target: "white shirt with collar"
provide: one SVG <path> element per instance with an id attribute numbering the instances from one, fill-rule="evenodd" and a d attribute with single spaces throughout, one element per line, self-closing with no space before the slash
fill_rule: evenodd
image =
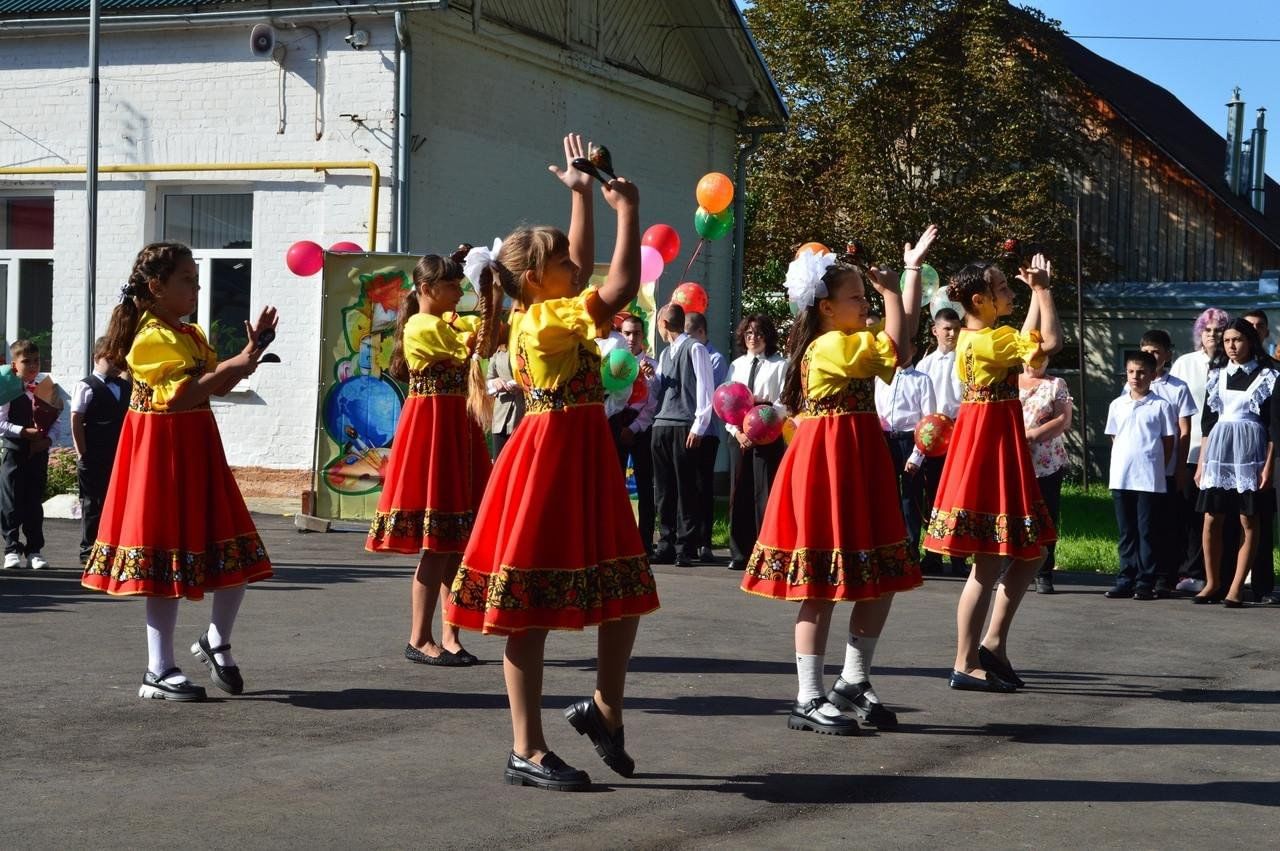
<path id="1" fill-rule="evenodd" d="M 1105 433 L 1114 438 L 1111 452 L 1109 486 L 1113 490 L 1127 490 L 1160 493 L 1166 492 L 1166 470 L 1162 440 L 1165 436 L 1176 438 L 1178 434 L 1177 418 L 1173 407 L 1164 399 L 1151 392 L 1136 400 L 1127 391 L 1110 403 Z"/>
<path id="2" fill-rule="evenodd" d="M 1197 350 L 1183 355 L 1176 359 L 1168 373 L 1186 384 L 1194 402 L 1199 407 L 1203 406 L 1205 396 L 1210 359 L 1203 350 Z M 1202 433 L 1201 428 L 1201 417 L 1193 416 L 1191 422 L 1189 455 L 1185 460 L 1187 464 L 1194 465 L 1198 463 Z"/>
<path id="3" fill-rule="evenodd" d="M 645 351 L 636 356 L 642 367 L 647 364 L 652 370 L 652 375 L 646 381 L 647 394 L 644 400 L 628 405 L 638 411 L 638 417 L 627 427 L 634 433 L 639 434 L 651 427 L 660 402 L 661 386 L 657 370 L 658 366 L 656 360 Z"/>
<path id="4" fill-rule="evenodd" d="M 1187 385 L 1183 380 L 1166 373 L 1154 379 L 1150 386 L 1150 392 L 1169 403 L 1174 412 L 1175 420 L 1185 417 L 1190 419 L 1194 431 L 1197 427 L 1199 409 Z M 1175 450 L 1166 467 L 1166 476 L 1173 477 L 1178 463 L 1176 442 L 1180 432 L 1175 431 Z M 1122 394 L 1128 395 L 1128 383 L 1124 382 L 1121 388 Z"/>
<path id="5" fill-rule="evenodd" d="M 779 353 L 768 355 L 762 354 L 758 356 L 748 353 L 737 358 L 730 364 L 727 381 L 740 383 L 752 390 L 757 404 L 771 404 L 786 416 L 785 406 L 781 406 L 780 399 L 785 383 L 787 368 L 787 360 Z M 758 357 L 759 363 L 753 388 L 749 383 L 752 362 Z M 740 429 L 727 423 L 724 429 L 731 435 L 736 436 Z"/>
<path id="6" fill-rule="evenodd" d="M 933 384 L 929 377 L 916 369 L 908 367 L 896 370 L 891 382 L 887 385 L 877 377 L 875 384 L 875 400 L 877 412 L 880 416 L 882 428 L 890 432 L 912 432 L 923 417 L 937 412 L 937 405 Z M 908 462 L 918 467 L 923 463 L 924 455 L 914 447 Z"/>
<path id="7" fill-rule="evenodd" d="M 675 363 L 675 359 L 682 351 L 685 345 L 692 346 L 690 352 L 693 369 L 696 376 L 694 420 L 689 430 L 700 437 L 705 435 L 709 429 L 712 416 L 712 398 L 715 387 L 711 363 L 706 347 L 682 332 L 662 353 L 659 359 L 658 375 L 662 375 L 664 365 L 669 366 Z"/>
<path id="8" fill-rule="evenodd" d="M 962 387 L 955 368 L 956 350 L 945 353 L 936 349 L 923 357 L 915 368 L 928 376 L 933 386 L 938 407 L 937 411 L 953 419 L 957 416 L 962 396 Z"/>

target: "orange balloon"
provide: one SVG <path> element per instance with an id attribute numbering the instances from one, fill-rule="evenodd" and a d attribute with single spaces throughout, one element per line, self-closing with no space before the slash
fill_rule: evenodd
<path id="1" fill-rule="evenodd" d="M 798 258 L 802 253 L 809 252 L 821 256 L 832 252 L 824 244 L 814 241 L 804 243 L 798 248 L 795 256 Z"/>
<path id="2" fill-rule="evenodd" d="M 719 172 L 712 172 L 703 176 L 697 185 L 696 194 L 698 202 L 708 213 L 717 214 L 727 209 L 734 199 L 734 186 L 729 177 Z"/>

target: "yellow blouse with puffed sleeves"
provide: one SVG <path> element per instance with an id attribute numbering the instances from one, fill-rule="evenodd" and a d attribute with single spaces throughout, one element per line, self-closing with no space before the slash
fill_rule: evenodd
<path id="1" fill-rule="evenodd" d="M 598 297 L 593 289 L 574 297 L 548 300 L 531 305 L 526 310 L 514 312 L 511 319 L 510 347 L 513 370 L 527 396 L 526 413 L 534 413 L 562 409 L 567 406 L 603 402 L 604 393 L 600 375 L 601 358 L 595 342 L 599 329 L 591 315 L 590 304 Z"/>
<path id="2" fill-rule="evenodd" d="M 198 325 L 185 324 L 175 327 L 148 312 L 144 312 L 126 360 L 133 382 L 132 409 L 145 412 L 167 412 L 169 405 L 187 381 L 213 371 L 218 363 L 217 354 Z"/>
<path id="3" fill-rule="evenodd" d="M 1025 364 L 1034 367 L 1042 365 L 1047 357 L 1041 348 L 1041 337 L 1037 330 L 1025 335 L 1008 326 L 977 330 L 961 329 L 957 343 L 956 368 L 958 378 L 964 386 L 975 388 L 986 387 L 1006 381 L 1013 370 Z"/>
<path id="4" fill-rule="evenodd" d="M 411 371 L 419 371 L 436 362 L 447 360 L 464 363 L 470 358 L 472 339 L 479 329 L 482 319 L 478 316 L 462 316 L 451 313 L 441 316 L 423 313 L 416 313 L 407 319 L 404 329 L 404 353 L 405 361 Z"/>
<path id="5" fill-rule="evenodd" d="M 887 383 L 892 380 L 897 361 L 897 350 L 892 340 L 886 333 L 869 330 L 846 334 L 836 331 L 827 332 L 811 343 L 805 357 L 807 363 L 806 398 L 820 399 L 845 391 L 850 379 L 867 379 L 879 377 Z"/>

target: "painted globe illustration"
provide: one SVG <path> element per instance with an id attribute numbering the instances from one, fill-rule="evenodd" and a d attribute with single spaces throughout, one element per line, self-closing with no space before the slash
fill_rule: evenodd
<path id="1" fill-rule="evenodd" d="M 370 375 L 358 375 L 333 386 L 325 400 L 324 409 L 325 427 L 334 441 L 341 445 L 352 444 L 357 451 L 390 446 L 402 405 L 400 395 L 392 383 Z"/>

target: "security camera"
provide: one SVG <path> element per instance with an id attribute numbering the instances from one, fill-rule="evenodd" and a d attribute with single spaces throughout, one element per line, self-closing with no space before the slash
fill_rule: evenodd
<path id="1" fill-rule="evenodd" d="M 272 56 L 276 43 L 276 36 L 273 28 L 266 24 L 258 24 L 251 29 L 250 44 L 251 52 L 255 57 L 264 58 Z"/>
<path id="2" fill-rule="evenodd" d="M 362 29 L 355 29 L 347 36 L 343 38 L 354 50 L 361 50 L 369 45 L 370 39 L 369 31 Z"/>

